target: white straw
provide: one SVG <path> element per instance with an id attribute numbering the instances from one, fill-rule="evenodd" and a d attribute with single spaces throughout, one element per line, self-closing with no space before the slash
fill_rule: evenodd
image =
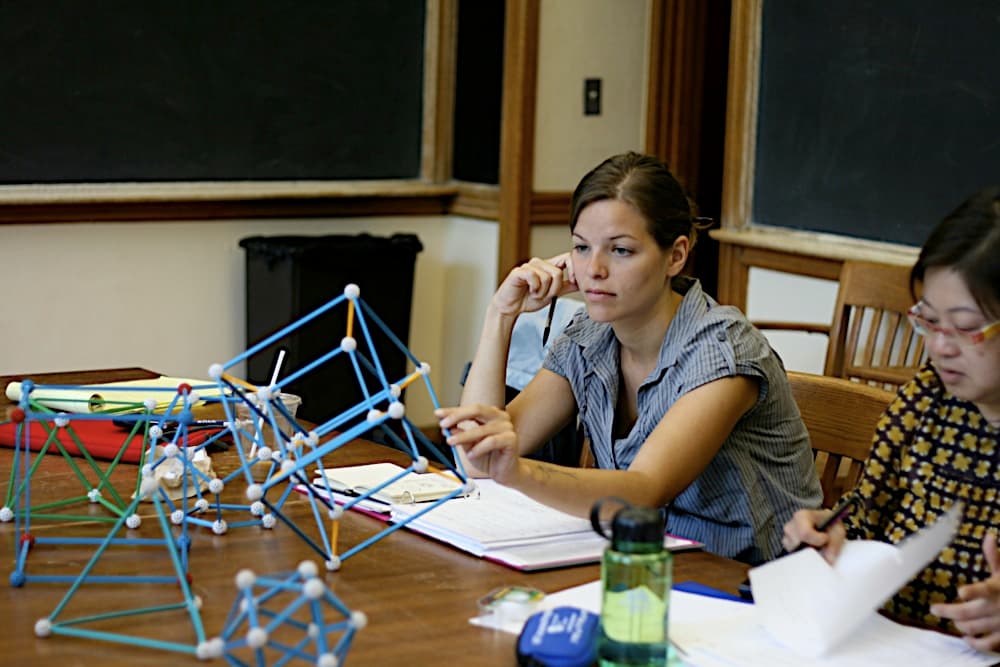
<path id="1" fill-rule="evenodd" d="M 277 381 L 286 351 L 285 348 L 279 348 L 272 375 L 268 386 L 270 387 L 275 385 Z M 260 438 L 263 438 L 263 428 L 264 418 L 262 416 L 258 418 L 257 427 L 257 433 Z M 249 453 L 250 459 L 256 455 L 257 447 L 257 439 L 255 438 Z M 279 396 L 280 399 L 280 391 Z"/>

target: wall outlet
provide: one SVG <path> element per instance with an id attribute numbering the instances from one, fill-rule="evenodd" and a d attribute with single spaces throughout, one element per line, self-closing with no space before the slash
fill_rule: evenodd
<path id="1" fill-rule="evenodd" d="M 601 115 L 601 78 L 589 78 L 584 80 L 584 115 Z"/>

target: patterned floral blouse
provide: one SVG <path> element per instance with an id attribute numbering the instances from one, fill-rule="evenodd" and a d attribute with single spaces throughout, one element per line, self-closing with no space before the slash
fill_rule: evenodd
<path id="1" fill-rule="evenodd" d="M 935 560 L 886 603 L 884 610 L 891 616 L 903 622 L 957 632 L 952 623 L 929 613 L 930 604 L 957 601 L 957 587 L 987 578 L 991 575 L 982 553 L 982 539 L 987 530 L 1000 530 L 1000 454 L 998 448 L 1000 430 L 990 425 L 975 405 L 949 394 L 929 363 L 907 384 L 903 386 L 878 423 L 871 453 L 856 489 L 862 502 L 857 504 L 853 514 L 845 520 L 849 539 L 871 539 L 896 543 L 929 524 L 959 500 L 965 505 L 964 516 L 956 537 Z"/>

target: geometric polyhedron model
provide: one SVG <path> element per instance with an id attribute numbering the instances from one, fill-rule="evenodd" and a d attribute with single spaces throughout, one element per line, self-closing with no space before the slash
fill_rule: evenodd
<path id="1" fill-rule="evenodd" d="M 290 579 L 260 578 L 246 570 L 236 580 L 242 594 L 221 637 L 206 641 L 199 614 L 201 601 L 194 597 L 187 580 L 191 525 L 208 525 L 219 535 L 227 529 L 220 513 L 225 509 L 244 509 L 261 518 L 248 524 L 270 527 L 280 520 L 322 557 L 327 570 L 338 570 L 346 559 L 451 499 L 474 489 L 457 457 L 447 457 L 410 422 L 399 399 L 404 388 L 421 378 L 436 409 L 440 406 L 429 378 L 429 367 L 418 360 L 359 298 L 359 288 L 349 284 L 343 294 L 265 339 L 228 362 L 209 368 L 241 461 L 239 469 L 224 480 L 204 478 L 190 462 L 195 448 L 188 452 L 185 426 L 193 421 L 189 408 L 199 397 L 191 387 L 179 388 L 166 415 L 146 416 L 150 444 L 134 500 L 120 514 L 114 526 L 54 612 L 36 625 L 38 635 L 64 634 L 183 652 L 205 658 L 223 654 L 231 664 L 242 664 L 236 654 L 249 651 L 261 666 L 267 652 L 282 654 L 274 664 L 282 664 L 295 657 L 309 656 L 318 664 L 340 665 L 355 631 L 365 623 L 363 615 L 351 614 L 315 575 L 315 565 L 304 565 Z M 136 528 L 138 502 L 151 499 L 163 540 L 145 540 L 146 545 L 165 546 L 173 566 L 170 576 L 145 580 L 180 583 L 183 601 L 161 607 L 117 610 L 93 617 L 97 620 L 173 609 L 186 611 L 197 635 L 194 645 L 90 631 L 79 626 L 91 618 L 60 620 L 65 608 L 83 583 L 112 583 L 112 578 L 89 577 L 108 546 L 131 541 L 117 536 L 124 527 Z M 402 522 L 390 525 L 342 553 L 338 552 L 339 520 L 345 510 L 365 501 L 399 478 L 393 476 L 338 507 L 323 471 L 324 459 L 349 442 L 376 431 L 389 443 L 410 456 L 411 462 L 405 472 L 424 472 L 429 464 L 416 443 L 465 484 L 439 500 L 431 502 Z M 226 372 L 328 310 L 346 302 L 348 310 L 346 335 L 326 353 L 267 387 L 251 387 Z M 297 422 L 280 399 L 282 389 L 323 364 L 346 358 L 355 372 L 362 401 L 310 431 Z M 402 378 L 387 378 L 373 344 L 368 319 L 412 362 L 414 370 Z M 283 512 L 283 503 L 295 489 L 306 494 L 321 541 L 320 545 Z M 154 472 L 170 458 L 182 461 L 184 491 L 177 507 L 155 480 Z M 291 620 L 292 611 L 308 606 L 313 614 L 322 602 L 335 607 L 346 618 L 332 625 L 323 624 L 321 615 L 311 621 Z M 225 484 L 243 477 L 248 505 L 224 506 L 220 500 Z M 163 433 L 162 426 L 172 418 L 182 427 L 154 460 L 152 454 Z M 297 596 L 284 611 L 271 612 L 270 599 L 292 588 Z M 196 516 L 212 508 L 200 490 L 204 481 L 215 498 L 216 521 L 198 520 Z M 250 430 L 236 418 L 235 405 L 244 403 L 259 427 Z M 251 468 L 262 461 L 272 469 L 263 482 L 255 480 Z M 305 637 L 289 644 L 280 635 L 305 628 Z M 22 474 L 29 470 L 29 447 L 25 444 L 17 449 L 23 458 Z M 274 448 L 265 443 L 263 424 L 269 424 L 275 438 Z M 324 489 L 311 485 L 308 470 L 314 466 Z M 345 633 L 333 648 L 325 635 L 341 630 Z M 30 475 L 24 475 L 25 499 L 30 498 Z M 167 521 L 180 525 L 180 536 L 176 539 Z M 28 417 L 52 420 L 54 416 L 33 414 L 29 407 Z M 354 322 L 363 337 L 361 345 L 354 336 Z M 250 593 L 257 585 L 267 588 L 257 596 Z M 292 426 L 289 433 L 278 424 L 283 419 Z M 281 490 L 280 499 L 268 498 L 269 492 Z M 313 641 L 313 653 L 307 653 L 303 647 Z M 237 638 L 237 628 L 246 626 L 246 632 Z M 30 500 L 23 514 L 30 518 Z"/>
<path id="2" fill-rule="evenodd" d="M 398 400 L 404 388 L 419 379 L 423 381 L 435 408 L 440 406 L 429 377 L 429 367 L 414 356 L 362 300 L 358 286 L 351 284 L 337 297 L 276 332 L 224 364 L 211 366 L 209 373 L 224 393 L 233 397 L 223 403 L 236 442 L 244 442 L 248 434 L 241 429 L 232 407 L 241 400 L 254 418 L 270 425 L 278 446 L 270 449 L 263 439 L 263 429 L 255 429 L 252 450 L 269 452 L 277 469 L 263 482 L 256 482 L 249 473 L 254 462 L 239 446 L 243 474 L 248 483 L 246 495 L 253 507 L 263 505 L 269 517 L 282 521 L 297 534 L 322 558 L 328 570 L 337 570 L 346 559 L 451 499 L 472 491 L 473 487 L 458 458 L 446 456 L 406 418 L 405 406 Z M 386 480 L 347 502 L 342 508 L 331 501 L 333 494 L 323 473 L 324 460 L 345 444 L 378 430 L 382 440 L 408 454 L 412 460 L 404 472 L 425 472 L 428 460 L 419 453 L 418 442 L 434 457 L 436 463 L 450 471 L 462 482 L 463 486 L 423 508 L 403 522 L 387 526 L 359 544 L 339 554 L 337 545 L 338 521 L 344 510 L 365 501 L 396 480 L 398 476 Z M 347 304 L 347 327 L 344 337 L 331 345 L 330 349 L 302 367 L 291 371 L 269 387 L 255 388 L 234 380 L 227 371 L 262 350 L 273 345 L 317 317 L 342 304 Z M 354 371 L 362 401 L 309 431 L 302 427 L 288 411 L 280 398 L 283 388 L 326 363 L 347 362 Z M 375 325 L 413 365 L 413 371 L 403 378 L 388 378 L 374 345 L 369 321 Z M 286 516 L 280 507 L 294 488 L 305 493 L 312 507 L 320 542 L 316 542 Z M 268 492 L 278 487 L 284 491 L 277 502 L 268 498 Z M 315 466 L 320 488 L 311 485 L 309 470 Z M 292 425 L 288 434 L 279 427 L 279 418 Z M 332 521 L 331 531 L 326 530 L 326 520 Z M 355 322 L 361 338 L 355 336 Z"/>
<path id="3" fill-rule="evenodd" d="M 249 570 L 240 570 L 235 579 L 238 591 L 221 635 L 210 641 L 206 657 L 224 656 L 231 665 L 281 665 L 293 659 L 303 660 L 320 667 L 336 667 L 343 664 L 355 633 L 366 625 L 366 616 L 360 611 L 351 612 L 318 576 L 318 569 L 312 561 L 303 561 L 295 572 L 287 576 L 259 576 Z"/>

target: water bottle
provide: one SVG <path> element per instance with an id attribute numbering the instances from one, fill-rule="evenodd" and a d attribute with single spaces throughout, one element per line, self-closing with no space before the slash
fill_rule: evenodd
<path id="1" fill-rule="evenodd" d="M 598 642 L 599 663 L 601 667 L 662 667 L 672 662 L 668 630 L 669 595 L 672 583 L 672 555 L 663 546 L 664 523 L 660 510 L 633 506 L 619 499 L 604 499 L 593 505 L 591 520 L 596 532 L 611 540 L 602 557 L 602 582 L 601 627 Z M 610 538 L 599 520 L 603 503 L 612 500 L 625 505 L 612 516 Z"/>

